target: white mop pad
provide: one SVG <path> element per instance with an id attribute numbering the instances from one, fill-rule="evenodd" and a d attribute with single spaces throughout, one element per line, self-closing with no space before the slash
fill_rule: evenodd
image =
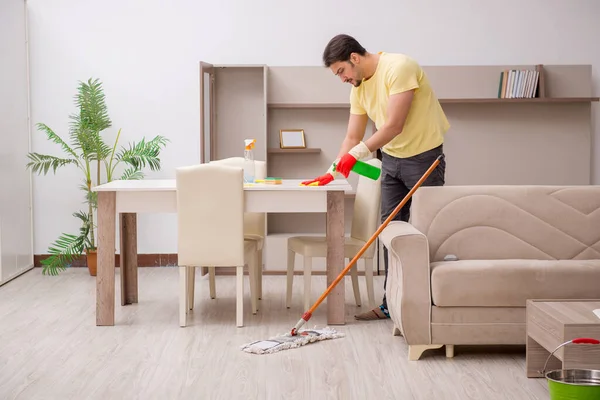
<path id="1" fill-rule="evenodd" d="M 332 328 L 326 327 L 322 329 L 302 330 L 297 335 L 293 336 L 289 333 L 276 336 L 266 340 L 261 340 L 249 343 L 241 347 L 242 350 L 249 353 L 258 354 L 269 354 L 288 349 L 300 347 L 317 341 L 340 338 L 345 336 L 345 334 L 338 332 Z"/>

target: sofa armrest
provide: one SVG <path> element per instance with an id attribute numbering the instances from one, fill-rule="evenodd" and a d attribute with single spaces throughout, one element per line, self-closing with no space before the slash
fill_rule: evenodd
<path id="1" fill-rule="evenodd" d="M 429 249 L 427 237 L 410 224 L 402 221 L 392 221 L 380 234 L 381 243 L 388 249 L 388 274 L 386 288 L 386 298 L 391 318 L 402 333 L 408 345 L 431 344 L 431 332 L 430 328 L 431 312 L 431 294 Z"/>

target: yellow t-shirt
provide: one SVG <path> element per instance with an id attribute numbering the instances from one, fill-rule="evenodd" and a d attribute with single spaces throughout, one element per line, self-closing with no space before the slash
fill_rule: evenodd
<path id="1" fill-rule="evenodd" d="M 367 114 L 375 124 L 378 130 L 386 121 L 389 96 L 402 92 L 415 89 L 413 100 L 404 125 L 403 131 L 381 149 L 385 153 L 400 158 L 410 157 L 436 147 L 443 143 L 445 134 L 450 125 L 431 87 L 428 79 L 421 67 L 416 61 L 406 55 L 381 52 L 378 64 L 374 75 L 367 80 L 363 81 L 359 87 L 352 87 L 350 98 L 351 114 Z"/>

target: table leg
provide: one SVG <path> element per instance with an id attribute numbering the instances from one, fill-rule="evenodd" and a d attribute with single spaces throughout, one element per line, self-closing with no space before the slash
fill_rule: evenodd
<path id="1" fill-rule="evenodd" d="M 326 261 L 327 265 L 327 285 L 330 285 L 344 268 L 344 238 L 345 234 L 344 221 L 344 206 L 345 200 L 343 191 L 328 191 L 327 196 L 327 222 L 326 226 L 327 248 L 327 257 Z M 330 293 L 327 298 L 327 316 L 328 324 L 333 325 L 340 325 L 345 323 L 345 279 L 341 279 L 337 285 Z"/>
<path id="2" fill-rule="evenodd" d="M 138 302 L 138 273 L 137 269 L 138 265 L 137 260 L 137 215 L 134 213 L 120 213 L 119 217 L 120 229 L 120 263 L 121 285 L 121 305 L 136 303 Z"/>
<path id="3" fill-rule="evenodd" d="M 101 326 L 114 325 L 115 297 L 115 236 L 116 196 L 116 192 L 106 192 L 102 191 L 98 193 L 98 216 L 97 220 L 98 232 L 98 242 L 96 288 L 96 325 Z"/>
<path id="4" fill-rule="evenodd" d="M 538 343 L 528 335 L 526 343 L 526 373 L 528 378 L 538 378 L 543 376 L 539 371 L 543 370 L 546 360 L 551 353 Z M 553 355 L 548 362 L 546 368 L 546 372 L 556 369 L 562 369 L 562 362 Z"/>

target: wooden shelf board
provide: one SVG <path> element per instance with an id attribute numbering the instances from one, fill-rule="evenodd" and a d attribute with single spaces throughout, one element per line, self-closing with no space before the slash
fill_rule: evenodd
<path id="1" fill-rule="evenodd" d="M 268 65 L 264 64 L 214 64 L 212 65 L 216 68 L 264 68 Z"/>
<path id="2" fill-rule="evenodd" d="M 596 102 L 600 101 L 600 97 L 570 97 L 554 98 L 546 97 L 544 98 L 445 98 L 439 99 L 440 103 L 445 104 L 458 104 L 481 103 L 575 103 Z M 267 107 L 274 109 L 286 109 L 331 108 L 349 108 L 349 103 L 269 103 Z"/>
<path id="3" fill-rule="evenodd" d="M 278 108 L 281 109 L 308 108 L 349 108 L 349 103 L 268 103 L 268 107 L 274 109 Z"/>
<path id="4" fill-rule="evenodd" d="M 440 103 L 511 103 L 575 103 L 599 101 L 599 97 L 577 97 L 555 98 L 546 97 L 544 98 L 463 98 L 443 99 L 439 99 Z"/>
<path id="5" fill-rule="evenodd" d="M 299 153 L 305 153 L 303 154 L 309 153 L 313 154 L 320 153 L 322 149 L 318 148 L 307 148 L 291 149 L 283 148 L 285 149 L 279 148 L 268 148 L 268 153 L 271 154 L 278 154 Z"/>

